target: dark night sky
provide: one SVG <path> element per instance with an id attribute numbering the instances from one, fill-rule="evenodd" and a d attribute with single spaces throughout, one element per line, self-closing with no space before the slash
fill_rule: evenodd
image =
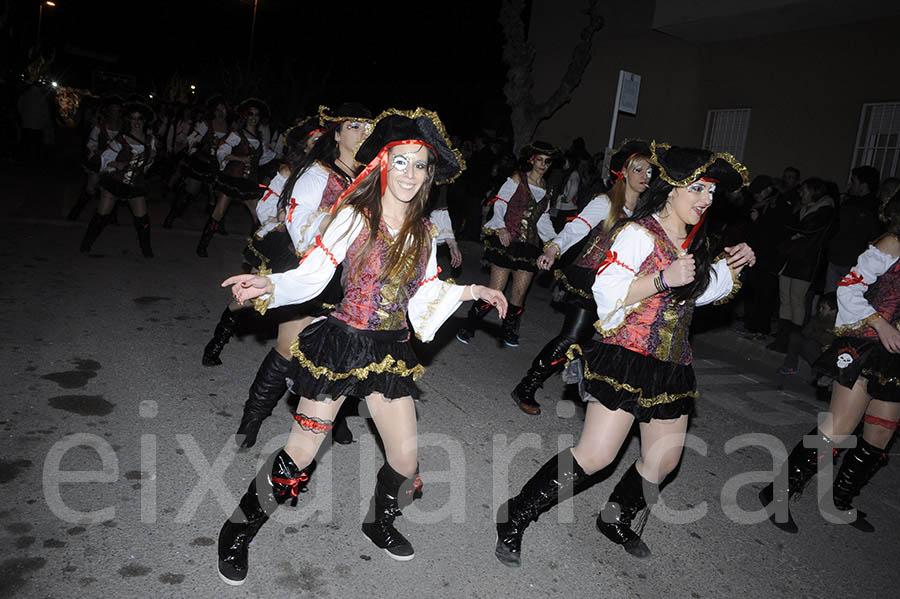
<path id="1" fill-rule="evenodd" d="M 254 45 L 254 74 L 263 81 L 256 91 L 283 113 L 298 113 L 324 103 L 333 105 L 347 99 L 363 101 L 376 111 L 389 106 L 406 107 L 421 105 L 437 109 L 445 119 L 466 130 L 502 117 L 505 68 L 501 62 L 501 35 L 497 24 L 498 0 L 463 2 L 373 2 L 366 4 L 296 0 L 259 0 Z M 238 74 L 248 58 L 252 10 L 252 0 L 213 0 L 88 2 L 81 0 L 57 0 L 56 8 L 45 8 L 42 35 L 44 48 L 57 47 L 55 74 L 64 84 L 89 86 L 92 67 L 136 76 L 139 91 L 161 90 L 174 71 L 198 85 L 200 98 L 225 87 L 220 76 L 221 64 Z M 13 22 L 20 35 L 32 40 L 37 18 L 37 1 L 20 0 Z M 65 51 L 73 47 L 116 58 L 114 63 L 106 64 Z"/>

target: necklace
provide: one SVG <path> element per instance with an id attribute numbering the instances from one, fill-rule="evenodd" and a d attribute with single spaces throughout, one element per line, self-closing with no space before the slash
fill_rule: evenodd
<path id="1" fill-rule="evenodd" d="M 355 174 L 355 169 L 352 167 L 348 165 L 339 157 L 336 160 L 336 162 L 343 166 L 344 171 L 352 176 L 356 175 Z"/>

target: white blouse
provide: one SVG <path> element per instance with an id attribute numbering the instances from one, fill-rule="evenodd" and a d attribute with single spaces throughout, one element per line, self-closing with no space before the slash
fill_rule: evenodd
<path id="1" fill-rule="evenodd" d="M 608 215 L 611 207 L 609 199 L 604 193 L 597 196 L 572 220 L 567 223 L 557 236 L 547 243 L 547 245 L 556 245 L 560 256 L 581 240 L 595 227 L 602 224 Z M 630 212 L 626 210 L 627 215 Z"/>
<path id="2" fill-rule="evenodd" d="M 433 210 L 428 218 L 432 224 L 436 227 L 437 231 L 436 242 L 441 243 L 455 244 L 456 242 L 448 209 L 443 208 Z"/>
<path id="3" fill-rule="evenodd" d="M 265 294 L 259 298 L 267 308 L 302 303 L 314 298 L 328 285 L 338 265 L 343 261 L 350 246 L 363 229 L 365 219 L 351 206 L 345 206 L 336 213 L 335 217 L 317 243 L 310 247 L 297 268 L 283 273 L 267 275 L 274 288 L 273 294 Z M 439 327 L 455 312 L 462 302 L 460 298 L 466 286 L 448 283 L 437 278 L 438 270 L 436 259 L 436 240 L 433 239 L 424 279 L 422 284 L 409 300 L 408 317 L 419 339 L 426 342 L 431 341 Z M 392 234 L 397 232 L 389 229 Z"/>
<path id="4" fill-rule="evenodd" d="M 869 245 L 868 249 L 858 257 L 857 265 L 838 283 L 837 292 L 838 311 L 836 319 L 835 328 L 844 332 L 867 326 L 869 321 L 877 312 L 864 296 L 869 286 L 890 269 L 899 258 L 880 250 L 873 245 Z"/>
<path id="5" fill-rule="evenodd" d="M 261 226 L 256 232 L 256 236 L 261 238 L 281 224 L 281 222 L 278 217 L 278 210 L 279 198 L 281 194 L 285 183 L 287 179 L 282 173 L 278 172 L 271 180 L 266 188 L 261 188 L 263 192 L 256 206 L 256 213 Z"/>
<path id="6" fill-rule="evenodd" d="M 285 220 L 285 224 L 296 251 L 301 254 L 315 239 L 320 232 L 319 225 L 328 212 L 318 210 L 331 172 L 317 162 L 307 169 L 296 181 L 290 193 L 286 208 L 287 212 Z"/>
<path id="7" fill-rule="evenodd" d="M 640 302 L 626 305 L 625 300 L 632 283 L 636 280 L 642 264 L 654 249 L 655 237 L 643 227 L 635 223 L 629 223 L 619 231 L 609 251 L 611 256 L 615 256 L 615 261 L 609 263 L 597 274 L 592 290 L 597 307 L 599 321 L 596 326 L 601 333 L 615 330 L 624 320 L 626 316 L 638 306 Z M 727 297 L 734 289 L 734 279 L 725 258 L 712 263 L 710 274 L 710 282 L 706 289 L 695 301 L 696 306 L 706 305 Z"/>
<path id="8" fill-rule="evenodd" d="M 483 227 L 495 231 L 506 227 L 504 219 L 507 209 L 508 202 L 513 196 L 520 184 L 508 177 L 500 189 L 493 204 L 493 216 Z M 541 240 L 546 242 L 557 235 L 550 218 L 549 211 L 545 211 L 540 217 L 537 223 L 537 229 Z M 546 194 L 546 190 L 536 186 L 529 184 L 529 188 L 536 201 L 540 202 Z"/>
<path id="9" fill-rule="evenodd" d="M 236 147 L 241 143 L 241 137 L 235 132 L 230 132 L 228 136 L 220 143 L 217 149 L 216 155 L 219 162 L 220 170 L 223 170 L 227 164 L 228 158 Z M 259 165 L 265 165 L 275 157 L 275 153 L 271 149 L 264 145 L 262 153 L 259 161 Z M 247 137 L 247 141 L 253 149 L 257 149 L 261 143 L 259 139 Z"/>
<path id="10" fill-rule="evenodd" d="M 108 173 L 115 170 L 109 166 L 111 162 L 114 162 L 123 148 L 122 144 L 117 139 L 113 139 L 108 143 L 106 148 L 101 155 L 101 164 L 100 171 Z M 148 160 L 143 166 L 145 173 L 153 163 L 156 153 L 156 144 L 155 137 L 148 134 L 151 152 Z M 145 145 L 140 143 L 129 136 L 128 143 L 133 154 L 142 154 L 145 150 Z"/>

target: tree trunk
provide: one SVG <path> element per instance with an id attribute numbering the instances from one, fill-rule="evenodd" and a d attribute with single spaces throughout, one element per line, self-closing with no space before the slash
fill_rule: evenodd
<path id="1" fill-rule="evenodd" d="M 594 34 L 602 28 L 604 21 L 600 11 L 600 0 L 587 0 L 586 13 L 588 22 L 582 29 L 579 42 L 573 50 L 568 68 L 550 97 L 539 103 L 534 97 L 533 65 L 535 56 L 534 47 L 527 39 L 524 17 L 525 0 L 502 0 L 499 19 L 504 36 L 503 59 L 508 66 L 507 79 L 503 89 L 511 112 L 511 121 L 514 137 L 514 150 L 517 152 L 530 141 L 540 123 L 551 117 L 557 110 L 570 101 L 572 94 L 581 82 L 583 74 L 591 58 L 591 50 Z"/>

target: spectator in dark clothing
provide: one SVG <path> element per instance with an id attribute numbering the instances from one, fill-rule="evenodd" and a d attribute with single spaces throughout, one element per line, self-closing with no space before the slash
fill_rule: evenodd
<path id="1" fill-rule="evenodd" d="M 826 237 L 831 227 L 835 209 L 835 200 L 827 195 L 827 186 L 823 180 L 816 178 L 809 178 L 799 188 L 800 205 L 796 217 L 795 224 L 789 228 L 791 234 L 788 240 L 782 244 L 781 250 L 786 260 L 779 277 L 779 315 L 780 325 L 778 337 L 772 349 L 785 352 L 791 331 L 799 330 L 806 321 L 807 292 L 822 260 Z"/>
<path id="2" fill-rule="evenodd" d="M 878 190 L 879 180 L 878 170 L 870 166 L 861 166 L 852 170 L 848 196 L 841 204 L 838 211 L 837 229 L 829 242 L 827 256 L 828 264 L 824 289 L 827 292 L 835 291 L 839 280 L 848 273 L 855 263 L 857 258 L 878 235 L 881 229 L 878 214 L 879 206 L 875 195 Z"/>
<path id="3" fill-rule="evenodd" d="M 799 360 L 801 356 L 810 366 L 820 356 L 825 346 L 829 345 L 835 337 L 834 328 L 837 311 L 837 301 L 836 294 L 832 292 L 823 296 L 819 302 L 816 315 L 811 318 L 801 331 L 795 331 L 791 333 L 789 341 L 787 354 L 781 367 L 778 372 L 784 375 L 793 375 L 798 373 Z"/>
<path id="4" fill-rule="evenodd" d="M 791 213 L 790 209 L 784 210 L 773 179 L 765 174 L 754 178 L 747 190 L 749 209 L 746 242 L 756 249 L 757 266 L 746 273 L 744 289 L 744 298 L 745 314 L 742 334 L 758 339 L 764 338 L 770 333 L 771 319 L 777 308 L 778 303 L 778 271 L 783 265 L 776 248 L 788 236 L 781 220 L 789 217 Z"/>

